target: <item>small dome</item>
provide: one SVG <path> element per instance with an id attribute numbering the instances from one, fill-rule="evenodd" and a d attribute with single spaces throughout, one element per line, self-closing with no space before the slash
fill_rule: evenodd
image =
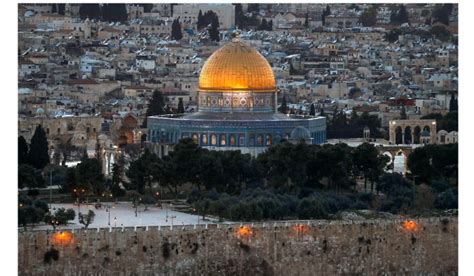
<path id="1" fill-rule="evenodd" d="M 266 59 L 255 49 L 239 41 L 239 39 L 234 39 L 232 42 L 228 43 L 213 53 L 205 63 L 201 71 L 199 79 L 199 90 L 210 92 L 239 92 L 243 91 L 266 92 L 276 92 L 275 78 L 272 70 Z"/>
<path id="2" fill-rule="evenodd" d="M 37 114 L 44 114 L 44 109 L 42 108 L 38 108 L 36 111 Z"/>
<path id="3" fill-rule="evenodd" d="M 311 136 L 309 131 L 307 128 L 300 126 L 292 130 L 290 139 L 291 138 L 293 140 L 306 140 L 311 138 Z"/>

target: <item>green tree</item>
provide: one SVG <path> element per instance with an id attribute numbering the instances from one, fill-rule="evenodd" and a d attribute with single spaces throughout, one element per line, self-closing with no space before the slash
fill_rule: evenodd
<path id="1" fill-rule="evenodd" d="M 150 152 L 150 151 L 147 147 L 143 154 L 136 160 L 131 162 L 127 171 L 126 174 L 130 181 L 127 188 L 130 190 L 134 190 L 140 193 L 140 194 L 144 194 L 146 186 L 147 187 L 151 188 L 152 183 L 159 180 L 161 173 L 162 162 L 156 154 Z"/>
<path id="2" fill-rule="evenodd" d="M 26 141 L 23 136 L 19 136 L 18 139 L 18 164 L 24 164 L 28 162 L 28 146 Z"/>
<path id="3" fill-rule="evenodd" d="M 80 212 L 78 213 L 79 223 L 83 224 L 85 229 L 87 229 L 89 225 L 93 223 L 95 217 L 95 213 L 91 210 L 89 210 L 87 214 L 84 214 Z"/>
<path id="4" fill-rule="evenodd" d="M 172 24 L 171 39 L 176 40 L 181 40 L 183 36 L 182 34 L 182 30 L 181 25 L 179 21 L 179 19 L 175 19 Z"/>
<path id="5" fill-rule="evenodd" d="M 369 143 L 363 143 L 357 147 L 354 151 L 353 156 L 354 160 L 354 164 L 358 172 L 361 172 L 364 177 L 364 188 L 367 189 L 367 180 L 371 180 L 371 190 L 373 193 L 374 186 L 374 182 L 383 174 L 383 170 L 388 161 L 388 157 L 384 155 L 380 155 L 378 150 L 375 147 L 375 146 Z"/>
<path id="6" fill-rule="evenodd" d="M 457 99 L 455 98 L 454 91 L 453 93 L 452 91 L 450 100 L 449 105 L 449 112 L 457 112 L 458 108 L 457 103 Z"/>
<path id="7" fill-rule="evenodd" d="M 400 25 L 404 23 L 409 23 L 408 12 L 407 13 L 406 8 L 402 3 L 392 10 L 390 18 L 390 23 Z"/>
<path id="8" fill-rule="evenodd" d="M 209 30 L 209 35 L 211 40 L 214 41 L 220 41 L 219 32 L 219 24 L 218 17 L 216 14 L 213 18 L 212 16 L 211 26 Z"/>
<path id="9" fill-rule="evenodd" d="M 112 4 L 103 4 L 102 8 L 101 9 L 101 17 L 103 21 L 116 22 L 124 22 L 128 20 L 128 15 L 125 4 L 119 4 L 116 3 Z"/>
<path id="10" fill-rule="evenodd" d="M 104 184 L 104 176 L 102 172 L 102 166 L 100 160 L 96 158 L 89 158 L 86 156 L 84 156 L 81 161 L 76 167 L 75 172 L 76 170 L 76 180 L 81 188 L 85 188 L 86 192 L 90 193 L 91 192 L 97 196 L 102 194 L 105 189 Z"/>
<path id="11" fill-rule="evenodd" d="M 79 10 L 79 14 L 81 19 L 83 20 L 87 18 L 92 19 L 98 20 L 101 19 L 101 9 L 99 5 L 100 4 L 81 4 Z"/>
<path id="12" fill-rule="evenodd" d="M 400 113 L 400 120 L 404 120 L 408 119 L 406 112 L 406 109 L 404 105 L 402 105 Z"/>
<path id="13" fill-rule="evenodd" d="M 43 169 L 50 161 L 48 150 L 48 143 L 45 132 L 41 125 L 38 125 L 35 130 L 35 132 L 31 140 L 30 149 L 28 153 L 28 163 L 37 169 Z"/>
<path id="14" fill-rule="evenodd" d="M 197 29 L 200 30 L 204 27 L 205 27 L 205 24 L 202 12 L 203 11 L 199 10 L 197 21 Z"/>
<path id="15" fill-rule="evenodd" d="M 177 111 L 178 114 L 183 114 L 185 112 L 184 108 L 183 99 L 180 97 L 179 99 Z"/>
<path id="16" fill-rule="evenodd" d="M 449 25 L 449 18 L 452 12 L 453 6 L 453 4 L 442 4 L 444 5 L 436 4 L 433 13 L 433 23 L 438 22 L 443 23 L 441 24 Z"/>
<path id="17" fill-rule="evenodd" d="M 285 114 L 289 113 L 288 112 L 288 108 L 287 104 L 286 97 L 287 96 L 283 95 L 282 103 L 280 107 L 278 109 L 279 112 Z"/>
<path id="18" fill-rule="evenodd" d="M 314 103 L 312 103 L 310 107 L 310 110 L 309 115 L 311 116 L 315 116 L 315 111 L 316 113 Z"/>
<path id="19" fill-rule="evenodd" d="M 149 103 L 146 112 L 145 121 L 144 119 L 143 126 L 146 127 L 147 125 L 147 117 L 150 116 L 162 115 L 166 113 L 165 108 L 164 110 L 165 103 L 162 92 L 156 89 L 155 89 L 153 93 L 152 98 Z"/>
<path id="20" fill-rule="evenodd" d="M 325 18 L 329 15 L 331 15 L 331 12 L 330 7 L 331 6 L 327 5 L 325 10 L 323 12 L 321 16 L 322 22 L 323 27 L 325 24 Z"/>
<path id="21" fill-rule="evenodd" d="M 377 21 L 377 8 L 374 6 L 373 6 L 363 11 L 359 18 L 359 24 L 360 22 L 363 26 L 370 27 L 376 25 Z"/>
<path id="22" fill-rule="evenodd" d="M 401 30 L 397 28 L 398 29 L 393 29 L 389 32 L 385 34 L 385 38 L 387 41 L 392 43 L 398 40 L 400 35 L 402 34 Z"/>
<path id="23" fill-rule="evenodd" d="M 267 30 L 268 28 L 268 24 L 266 19 L 262 19 L 261 23 L 258 29 L 259 30 Z"/>
<path id="24" fill-rule="evenodd" d="M 75 216 L 75 211 L 72 209 L 58 208 L 55 213 L 49 213 L 44 216 L 44 222 L 52 226 L 54 231 L 55 231 L 57 226 L 63 225 L 67 225 L 68 221 L 73 220 L 74 220 Z"/>
<path id="25" fill-rule="evenodd" d="M 20 164 L 18 168 L 18 188 L 24 188 L 26 187 L 30 189 L 40 188 L 45 186 L 45 182 L 44 179 L 41 174 L 41 171 L 36 169 L 32 166 L 27 164 Z"/>
<path id="26" fill-rule="evenodd" d="M 120 164 L 114 163 L 112 169 L 112 181 L 111 192 L 114 198 L 116 199 L 125 195 L 125 190 L 122 189 L 120 185 L 123 181 L 122 174 L 123 176 L 123 168 Z"/>

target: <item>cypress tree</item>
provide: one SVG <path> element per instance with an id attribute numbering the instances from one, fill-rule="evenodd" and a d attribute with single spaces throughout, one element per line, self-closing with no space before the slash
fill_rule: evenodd
<path id="1" fill-rule="evenodd" d="M 147 118 L 148 116 L 161 115 L 166 113 L 164 109 L 164 101 L 162 93 L 158 90 L 154 90 L 154 92 L 151 100 L 148 105 L 145 118 L 143 122 L 143 127 L 146 127 L 147 123 Z"/>
<path id="2" fill-rule="evenodd" d="M 283 96 L 282 103 L 279 109 L 280 114 L 281 113 L 286 114 L 288 113 L 288 108 L 286 100 L 286 96 L 284 94 Z"/>
<path id="3" fill-rule="evenodd" d="M 28 153 L 28 161 L 31 165 L 37 169 L 43 169 L 50 161 L 48 150 L 48 143 L 45 132 L 41 125 L 38 125 L 35 130 L 35 132 L 31 140 L 30 149 Z"/>
<path id="4" fill-rule="evenodd" d="M 402 120 L 406 120 L 407 118 L 406 109 L 404 105 L 403 105 L 401 109 L 400 115 L 400 119 Z"/>
<path id="5" fill-rule="evenodd" d="M 314 116 L 315 116 L 315 107 L 313 102 L 310 107 L 310 110 L 309 115 Z"/>
<path id="6" fill-rule="evenodd" d="M 23 164 L 28 162 L 28 146 L 26 141 L 23 136 L 19 136 L 18 139 L 18 164 Z"/>
<path id="7" fill-rule="evenodd" d="M 449 105 L 449 112 L 456 112 L 458 108 L 457 105 L 457 99 L 456 99 L 454 94 L 452 91 Z"/>
<path id="8" fill-rule="evenodd" d="M 211 27 L 209 31 L 210 39 L 213 41 L 218 41 L 220 40 L 219 35 L 219 23 L 217 15 L 216 15 L 212 18 Z"/>
<path id="9" fill-rule="evenodd" d="M 185 112 L 184 108 L 183 99 L 181 98 L 179 98 L 179 101 L 177 111 L 178 114 L 181 114 Z"/>
<path id="10" fill-rule="evenodd" d="M 179 21 L 179 19 L 175 19 L 172 24 L 172 28 L 171 37 L 173 40 L 178 40 L 182 39 L 183 36 L 182 35 L 181 25 Z"/>
<path id="11" fill-rule="evenodd" d="M 197 28 L 198 30 L 202 29 L 203 25 L 204 27 L 204 23 L 203 19 L 204 21 L 203 15 L 201 10 L 199 10 L 199 12 L 197 20 Z"/>

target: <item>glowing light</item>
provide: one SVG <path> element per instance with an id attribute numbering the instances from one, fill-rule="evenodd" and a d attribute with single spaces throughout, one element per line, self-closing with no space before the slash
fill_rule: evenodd
<path id="1" fill-rule="evenodd" d="M 292 230 L 298 234 L 302 234 L 304 235 L 309 234 L 309 230 L 310 230 L 308 225 L 301 224 L 297 224 L 292 227 Z"/>
<path id="2" fill-rule="evenodd" d="M 409 232 L 413 232 L 418 230 L 418 225 L 415 221 L 411 220 L 407 220 L 402 223 L 402 226 L 404 230 Z"/>
<path id="3" fill-rule="evenodd" d="M 73 234 L 67 231 L 62 231 L 60 232 L 55 232 L 51 237 L 51 243 L 54 245 L 68 245 L 72 243 L 73 241 Z"/>
<path id="4" fill-rule="evenodd" d="M 242 238 L 247 237 L 253 234 L 253 232 L 250 226 L 242 226 L 237 229 L 236 234 L 239 238 Z"/>

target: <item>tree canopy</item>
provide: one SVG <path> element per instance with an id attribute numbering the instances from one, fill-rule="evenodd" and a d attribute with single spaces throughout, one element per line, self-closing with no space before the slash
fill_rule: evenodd
<path id="1" fill-rule="evenodd" d="M 41 125 L 38 125 L 35 130 L 35 132 L 31 140 L 30 147 L 28 154 L 28 163 L 37 169 L 43 169 L 50 161 L 48 150 L 48 143 L 45 132 Z"/>

